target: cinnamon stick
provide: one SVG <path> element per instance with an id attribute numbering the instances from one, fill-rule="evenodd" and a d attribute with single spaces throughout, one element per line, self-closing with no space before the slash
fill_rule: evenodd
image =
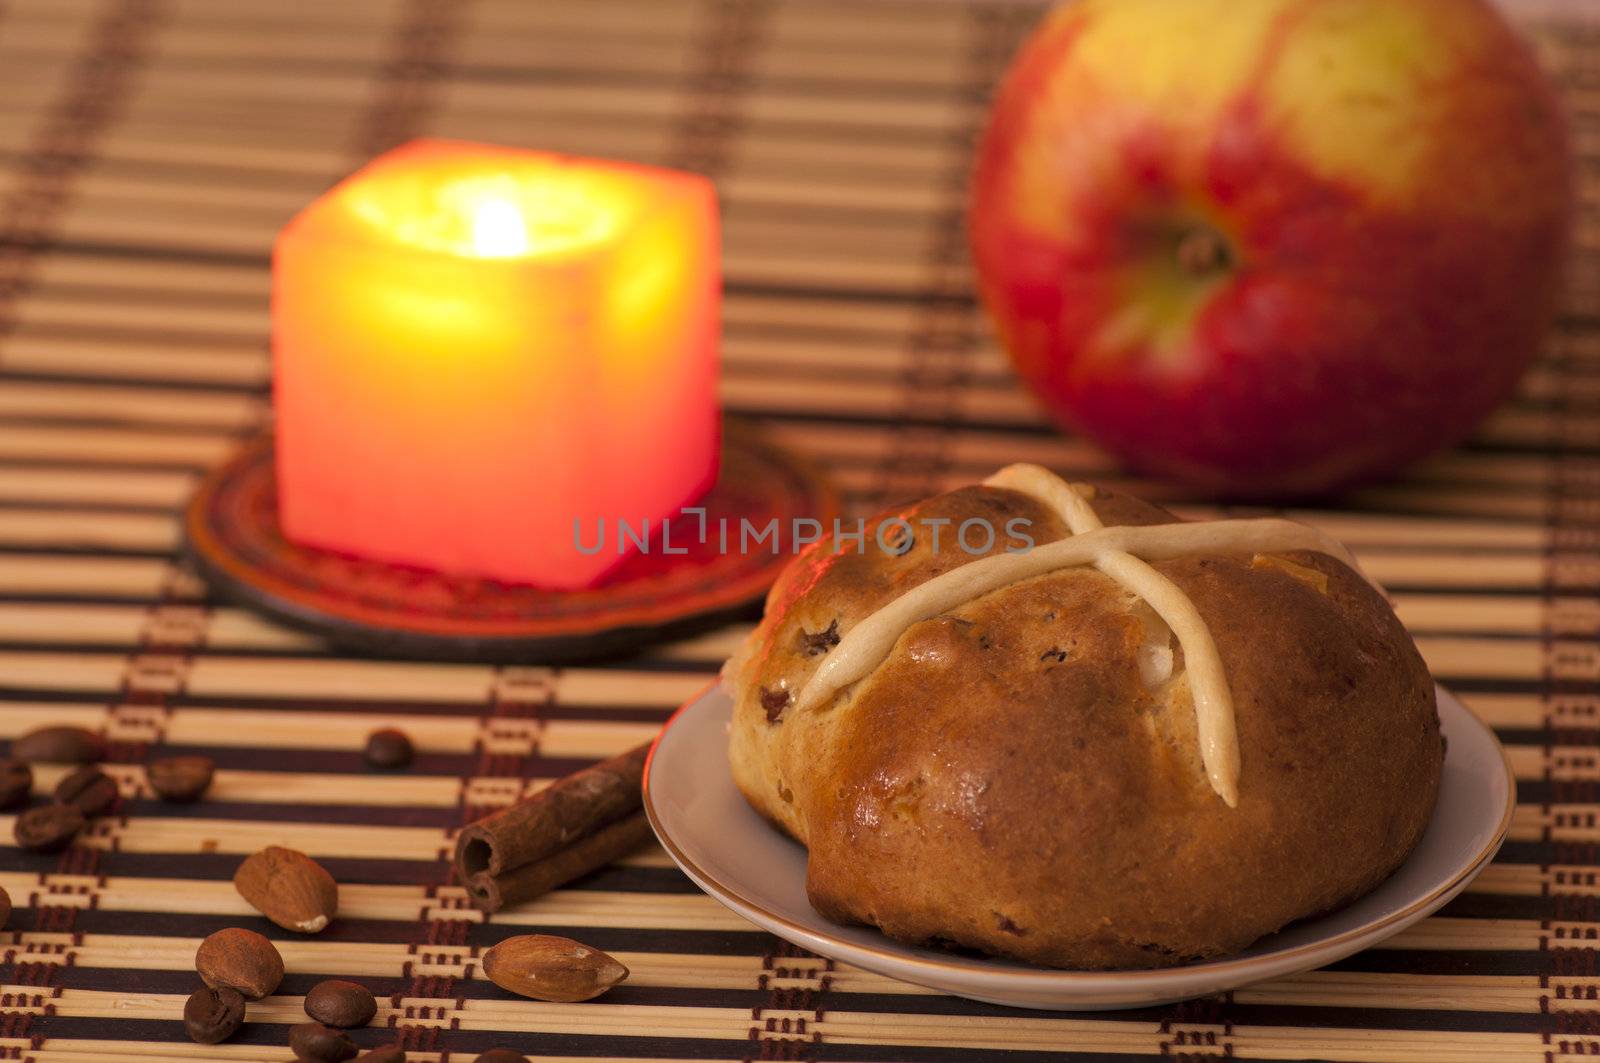
<path id="1" fill-rule="evenodd" d="M 484 871 L 464 880 L 474 906 L 486 911 L 495 912 L 506 906 L 534 899 L 571 881 L 607 865 L 637 849 L 653 836 L 645 813 L 641 810 L 603 827 L 598 831 L 547 857 L 496 876 Z"/>
<path id="2" fill-rule="evenodd" d="M 608 827 L 641 813 L 643 764 L 649 748 L 648 743 L 559 780 L 526 800 L 467 826 L 458 838 L 455 855 L 457 873 L 479 906 L 510 903 L 506 884 L 474 886 L 490 880 L 507 880 L 512 873 L 522 872 L 510 890 L 522 900 L 534 896 L 528 883 L 541 882 L 563 873 L 567 876 L 543 888 L 547 890 L 593 869 L 627 851 L 618 848 L 624 839 L 632 837 L 634 846 L 648 836 L 648 829 L 610 832 L 603 841 L 592 840 Z M 551 868 L 537 873 L 526 869 L 550 861 Z"/>

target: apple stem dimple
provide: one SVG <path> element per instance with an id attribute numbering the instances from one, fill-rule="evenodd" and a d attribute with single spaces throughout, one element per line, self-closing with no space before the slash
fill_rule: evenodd
<path id="1" fill-rule="evenodd" d="M 1191 276 L 1200 277 L 1222 272 L 1232 265 L 1233 255 L 1231 246 L 1223 235 L 1210 226 L 1202 226 L 1190 230 L 1181 237 L 1176 248 L 1176 259 L 1180 268 Z"/>

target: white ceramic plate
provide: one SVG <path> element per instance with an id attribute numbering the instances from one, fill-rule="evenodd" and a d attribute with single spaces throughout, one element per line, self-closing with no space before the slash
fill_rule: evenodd
<path id="1" fill-rule="evenodd" d="M 732 780 L 725 753 L 731 701 L 714 687 L 680 709 L 657 740 L 646 766 L 644 805 L 657 836 L 679 867 L 707 893 L 755 924 L 815 953 L 884 975 L 977 1000 L 1020 1007 L 1078 1010 L 1138 1007 L 1215 993 L 1333 963 L 1403 930 L 1452 900 L 1498 851 L 1508 829 L 1516 795 L 1507 757 L 1493 733 L 1442 687 L 1438 692 L 1439 713 L 1448 744 L 1437 810 L 1417 849 L 1400 869 L 1374 892 L 1333 914 L 1291 926 L 1232 958 L 1158 970 L 1060 971 L 900 944 L 870 928 L 833 924 L 814 911 L 806 898 L 806 850 L 767 824 L 748 806 Z"/>

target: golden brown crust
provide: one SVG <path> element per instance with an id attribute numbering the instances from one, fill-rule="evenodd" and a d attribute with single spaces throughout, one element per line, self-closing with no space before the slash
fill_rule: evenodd
<path id="1" fill-rule="evenodd" d="M 1404 860 L 1431 816 L 1443 756 L 1431 681 L 1418 653 L 1385 602 L 1352 571 L 1324 554 L 1292 553 L 1287 566 L 1218 555 L 1155 564 L 1192 598 L 1213 632 L 1234 694 L 1243 762 L 1238 809 L 1229 809 L 1210 791 L 1201 765 L 1180 654 L 1171 679 L 1154 682 L 1137 667 L 1142 648 L 1170 638 L 1154 612 L 1091 568 L 1068 569 L 1006 587 L 909 629 L 880 668 L 817 711 L 800 715 L 783 696 L 802 687 L 832 639 L 908 588 L 977 556 L 922 540 L 902 558 L 884 556 L 869 544 L 865 553 L 833 554 L 826 543 L 793 564 L 769 599 L 768 614 L 726 676 L 736 699 L 731 755 L 736 781 L 757 810 L 810 847 L 808 890 L 820 912 L 838 921 L 870 923 L 901 940 L 949 942 L 1051 966 L 1153 966 L 1231 953 L 1290 921 L 1334 907 L 1372 888 Z M 921 502 L 907 517 L 1026 519 L 1039 544 L 1066 534 L 1058 520 L 1027 495 L 974 486 Z M 1163 523 L 1176 518 L 1136 500 L 1101 492 L 1092 502 L 1106 524 Z"/>

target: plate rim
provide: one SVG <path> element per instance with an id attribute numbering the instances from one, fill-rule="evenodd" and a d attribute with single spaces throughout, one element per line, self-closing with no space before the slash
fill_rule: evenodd
<path id="1" fill-rule="evenodd" d="M 1032 987 L 1093 988 L 1101 993 L 1122 988 L 1132 991 L 1169 988 L 1181 994 L 1182 985 L 1213 974 L 1244 974 L 1259 966 L 1295 968 L 1300 959 L 1311 959 L 1313 967 L 1336 961 L 1340 956 L 1318 961 L 1313 958 L 1351 943 L 1377 935 L 1398 923 L 1420 919 L 1449 901 L 1496 856 L 1508 836 L 1517 803 L 1516 778 L 1509 754 L 1493 728 L 1443 685 L 1435 682 L 1436 690 L 1449 696 L 1494 745 L 1506 785 L 1506 801 L 1495 829 L 1483 846 L 1444 883 L 1377 921 L 1296 946 L 1247 957 L 1234 956 L 1173 967 L 1090 970 L 1038 967 L 1013 961 L 1015 969 L 992 970 L 953 956 L 949 959 L 931 959 L 871 943 L 847 941 L 767 909 L 695 863 L 670 837 L 652 797 L 651 777 L 662 742 L 680 717 L 719 689 L 721 680 L 713 680 L 680 705 L 653 739 L 645 761 L 642 780 L 642 803 L 650 826 L 671 859 L 702 890 L 746 919 L 759 914 L 758 927 L 785 937 L 772 927 L 781 926 L 804 942 L 820 941 L 835 949 L 926 974 L 956 974 L 977 984 L 973 989 L 1004 991 L 1022 981 Z"/>

